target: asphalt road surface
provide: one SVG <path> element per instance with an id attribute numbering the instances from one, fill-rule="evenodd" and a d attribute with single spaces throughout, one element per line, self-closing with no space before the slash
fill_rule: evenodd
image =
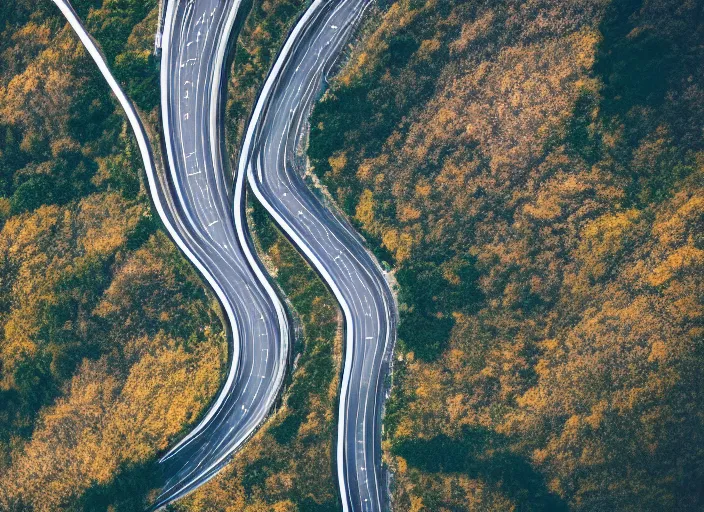
<path id="1" fill-rule="evenodd" d="M 337 465 L 344 510 L 377 511 L 386 507 L 380 450 L 381 418 L 389 359 L 395 339 L 396 310 L 381 269 L 347 222 L 321 204 L 301 179 L 304 159 L 297 149 L 308 130 L 306 122 L 312 105 L 322 91 L 322 84 L 356 27 L 369 0 L 314 1 L 290 35 L 263 90 L 249 126 L 232 197 L 226 183 L 221 148 L 221 77 L 227 42 L 239 4 L 238 0 L 171 0 L 166 13 L 162 63 L 162 114 L 169 173 L 159 173 L 145 131 L 133 106 L 110 72 L 104 58 L 66 0 L 54 0 L 79 36 L 125 110 L 138 141 L 154 205 L 172 239 L 199 270 L 218 297 L 228 318 L 232 343 L 231 365 L 225 385 L 201 422 L 161 460 L 168 481 L 153 508 L 160 508 L 198 487 L 217 473 L 266 417 L 283 380 L 289 341 L 288 326 L 282 306 L 253 254 L 243 217 L 243 181 L 246 174 L 257 197 L 332 288 L 344 312 L 346 332 L 346 357 L 341 392 L 337 450 Z"/>
<path id="2" fill-rule="evenodd" d="M 229 39 L 240 0 L 170 0 L 165 15 L 161 65 L 162 119 L 169 172 L 168 181 L 170 196 L 182 224 L 194 242 L 194 251 L 214 278 L 231 327 L 233 357 L 226 384 L 204 419 L 162 459 L 166 483 L 154 507 L 158 508 L 188 493 L 212 477 L 265 419 L 275 400 L 284 377 L 289 341 L 288 322 L 281 302 L 266 278 L 259 261 L 255 258 L 244 220 L 243 178 L 237 180 L 233 197 L 222 155 L 222 82 L 224 62 Z"/>
<path id="3" fill-rule="evenodd" d="M 172 2 L 167 13 L 166 35 L 174 50 L 164 52 L 162 83 L 165 100 L 163 109 L 164 127 L 175 127 L 165 133 L 171 173 L 159 172 L 147 135 L 136 110 L 110 71 L 105 58 L 78 18 L 68 0 L 54 0 L 94 60 L 125 112 L 136 137 L 145 168 L 153 204 L 171 238 L 200 272 L 217 295 L 228 318 L 229 336 L 232 342 L 230 370 L 222 390 L 200 423 L 162 459 L 166 484 L 153 508 L 159 508 L 191 491 L 212 477 L 263 421 L 274 402 L 285 371 L 289 339 L 288 323 L 282 306 L 253 255 L 242 216 L 244 178 L 238 180 L 234 192 L 235 211 L 231 210 L 232 198 L 225 183 L 220 146 L 213 142 L 222 140 L 218 133 L 221 71 L 228 38 L 238 5 L 238 1 L 223 2 L 200 0 L 196 8 L 193 1 Z"/>
<path id="4" fill-rule="evenodd" d="M 301 175 L 305 169 L 304 141 L 309 129 L 308 120 L 312 106 L 322 93 L 323 87 L 358 25 L 370 0 L 316 0 L 295 27 L 269 76 L 258 101 L 246 136 L 238 173 L 247 172 L 249 183 L 258 198 L 331 287 L 344 312 L 346 337 L 346 355 L 339 410 L 337 456 L 338 478 L 344 511 L 381 511 L 386 509 L 386 484 L 381 462 L 381 417 L 387 388 L 386 383 L 395 336 L 397 315 L 393 298 L 382 271 L 348 222 L 328 208 L 310 191 Z"/>

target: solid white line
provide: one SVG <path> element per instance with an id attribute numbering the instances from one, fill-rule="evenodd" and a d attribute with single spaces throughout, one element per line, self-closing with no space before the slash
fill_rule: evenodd
<path id="1" fill-rule="evenodd" d="M 235 206 L 236 210 L 234 215 L 240 244 L 252 268 L 272 300 L 276 309 L 281 329 L 282 342 L 283 346 L 280 352 L 281 356 L 279 364 L 280 371 L 274 380 L 275 386 L 271 386 L 269 390 L 276 389 L 275 395 L 283 382 L 285 370 L 285 362 L 288 352 L 288 324 L 283 306 L 251 253 L 243 230 L 240 206 L 243 200 L 241 179 L 239 179 L 235 193 Z M 228 38 L 221 37 L 217 55 L 217 70 L 211 94 L 215 94 L 219 87 L 220 75 Z M 238 0 L 235 6 L 230 10 L 223 34 L 229 34 L 235 19 L 239 4 Z M 211 101 L 210 122 L 212 133 L 216 133 L 217 107 Z M 258 418 L 256 425 L 249 422 L 250 426 L 243 437 L 243 442 L 251 435 L 263 418 Z M 232 453 L 230 451 L 218 459 L 201 473 L 201 475 L 219 464 Z M 211 150 L 216 154 L 220 154 L 215 141 L 211 139 Z M 186 440 L 184 439 L 166 455 L 170 456 Z M 166 124 L 167 124 L 168 113 L 164 113 L 165 133 L 168 133 Z M 165 68 L 162 66 L 162 78 L 165 82 Z M 168 42 L 166 34 L 162 40 Z M 194 431 L 187 437 L 192 437 Z M 234 445 L 234 450 L 240 445 Z M 161 89 L 165 88 L 164 81 Z"/>
<path id="2" fill-rule="evenodd" d="M 186 256 L 206 279 L 220 300 L 229 319 L 234 323 L 234 313 L 229 305 L 224 293 L 214 278 L 190 250 L 171 223 L 165 211 L 160 199 L 156 182 L 156 173 L 150 153 L 150 144 L 143 127 L 132 104 L 112 74 L 103 56 L 70 5 L 67 0 L 53 0 L 73 29 L 96 64 L 124 110 L 137 139 L 144 166 L 146 171 L 151 196 L 158 213 L 169 234 Z M 195 430 L 199 430 L 206 421 L 210 419 L 224 399 L 226 395 L 223 391 L 209 413 Z M 233 361 L 239 361 L 239 345 L 237 332 L 233 331 L 234 348 L 233 353 Z M 234 378 L 235 372 L 231 371 L 223 390 L 229 389 Z M 194 435 L 194 430 L 180 443 Z M 169 9 L 171 9 L 172 2 L 169 2 Z M 237 366 L 233 364 L 232 369 Z"/>
<path id="3" fill-rule="evenodd" d="M 249 125 L 240 160 L 240 170 L 246 167 L 250 184 L 256 196 L 281 227 L 318 270 L 331 288 L 342 308 L 347 329 L 346 344 L 346 357 L 343 375 L 338 424 L 337 454 L 338 480 L 343 501 L 343 509 L 348 510 L 349 489 L 346 488 L 346 466 L 344 462 L 346 439 L 345 440 L 347 416 L 346 403 L 348 399 L 352 361 L 355 353 L 353 347 L 355 338 L 354 327 L 350 306 L 344 298 L 342 291 L 321 262 L 315 255 L 312 248 L 302 241 L 294 227 L 286 222 L 281 216 L 286 214 L 281 212 L 268 201 L 265 195 L 259 187 L 259 181 L 264 185 L 265 181 L 262 175 L 264 166 L 251 161 L 253 155 L 249 154 L 254 143 L 254 134 L 259 127 L 263 113 L 263 105 L 267 104 L 278 76 L 292 51 L 298 48 L 299 41 L 295 41 L 303 26 L 308 23 L 319 7 L 321 2 L 314 2 L 293 30 L 265 84 Z M 395 325 L 391 315 L 391 311 L 385 292 L 383 274 L 377 262 L 372 258 L 371 262 L 379 272 L 380 283 L 377 279 L 372 279 L 375 288 L 381 286 L 381 299 L 383 303 L 387 325 L 384 343 L 384 350 L 380 355 L 380 364 L 382 364 L 392 339 L 391 326 Z M 372 431 L 376 434 L 376 415 L 377 393 L 380 383 L 377 375 L 374 390 L 373 404 Z M 324 234 L 316 225 L 307 226 L 304 222 L 303 227 L 309 231 L 313 238 L 317 235 L 337 237 L 326 229 Z M 376 355 L 369 361 L 366 356 L 361 359 L 362 373 L 367 369 L 375 367 Z M 370 382 L 368 382 L 363 405 L 365 410 L 364 417 L 366 417 L 369 400 Z M 351 232 L 347 225 L 341 224 L 343 231 L 350 234 L 353 240 L 359 241 L 359 236 Z M 375 483 L 376 501 L 380 503 L 380 490 L 376 481 L 376 470 L 373 474 Z M 315 92 L 313 84 L 309 84 L 306 88 L 305 95 L 309 97 Z M 376 442 L 374 442 L 371 451 L 373 464 L 376 460 Z M 264 147 L 259 151 L 269 156 L 269 149 L 265 140 Z M 373 353 L 377 355 L 380 339 L 379 332 Z M 362 435 L 366 435 L 366 421 L 361 425 Z M 364 477 L 367 484 L 366 496 L 370 496 L 368 478 Z M 269 192 L 279 197 L 280 190 L 273 189 Z M 361 487 L 362 482 L 360 478 L 360 500 L 363 496 Z M 379 318 L 377 309 L 376 325 L 379 326 Z M 291 205 L 283 204 L 284 209 L 290 209 Z M 348 276 L 352 277 L 352 270 L 347 269 Z M 363 449 L 363 457 L 366 461 L 366 449 Z M 282 165 L 277 157 L 275 165 Z M 365 312 L 363 316 L 370 317 L 370 313 Z M 355 290 L 349 292 L 359 296 Z M 332 260 L 341 259 L 339 255 Z M 303 119 L 299 119 L 299 128 Z M 264 158 L 264 154 L 260 154 L 260 159 Z M 376 337 L 367 337 L 364 339 L 373 339 Z M 303 84 L 298 87 L 299 93 Z M 288 195 L 284 191 L 283 198 Z M 363 283 L 363 287 L 371 293 Z M 361 506 L 366 509 L 366 503 Z M 282 163 L 286 167 L 286 160 Z M 357 259 L 352 253 L 352 258 Z M 359 406 L 356 413 L 359 414 Z M 306 205 L 302 207 L 307 210 Z M 366 330 L 363 323 L 362 328 Z M 312 50 L 309 48 L 306 53 Z M 349 288 L 344 284 L 345 289 Z M 365 497 L 364 501 L 369 502 Z"/>
<path id="4" fill-rule="evenodd" d="M 214 289 L 218 290 L 218 296 L 225 308 L 228 319 L 232 327 L 233 347 L 233 354 L 232 363 L 226 382 L 217 399 L 206 415 L 195 428 L 171 449 L 161 460 L 165 460 L 175 453 L 182 446 L 202 429 L 217 412 L 232 386 L 236 376 L 240 357 L 240 339 L 235 316 L 224 293 L 207 271 L 203 268 L 202 273 L 210 277 L 207 281 L 215 283 Z M 170 52 L 169 44 L 163 45 L 170 40 L 173 22 L 175 0 L 168 1 L 164 27 L 164 31 L 162 39 L 162 63 L 168 63 L 168 56 Z M 162 64 L 160 80 L 162 99 L 162 118 L 164 126 L 164 137 L 170 137 L 170 129 L 166 98 L 168 93 L 167 70 Z M 166 142 L 167 154 L 170 167 L 175 161 L 172 151 L 171 144 Z"/>
<path id="5" fill-rule="evenodd" d="M 316 267 L 325 278 L 341 306 L 347 327 L 346 336 L 346 352 L 341 389 L 340 405 L 339 410 L 342 415 L 346 408 L 346 402 L 352 364 L 354 335 L 352 322 L 353 318 L 349 307 L 335 281 L 327 271 L 322 263 L 301 239 L 298 235 L 278 213 L 259 190 L 256 179 L 252 175 L 252 167 L 248 165 L 248 157 L 253 139 L 255 129 L 261 116 L 270 91 L 298 35 L 305 26 L 308 20 L 322 4 L 322 0 L 314 0 L 292 31 L 266 81 L 250 121 L 245 140 L 240 157 L 239 173 L 247 172 L 249 182 L 256 196 L 261 203 Z M 349 508 L 344 479 L 339 477 L 344 474 L 344 421 L 339 417 L 338 422 L 337 457 L 338 483 L 342 499 L 343 512 L 348 512 Z"/>

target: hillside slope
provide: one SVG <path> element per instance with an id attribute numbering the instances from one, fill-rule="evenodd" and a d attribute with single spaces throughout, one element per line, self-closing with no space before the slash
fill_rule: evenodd
<path id="1" fill-rule="evenodd" d="M 383 257 L 394 266 L 400 287 L 401 319 L 395 389 L 386 416 L 386 454 L 396 471 L 394 498 L 397 510 L 701 510 L 701 478 L 704 471 L 702 312 L 704 139 L 704 33 L 703 2 L 613 0 L 523 1 L 398 0 L 371 22 L 364 39 L 314 112 L 309 154 L 316 172 Z"/>
<path id="2" fill-rule="evenodd" d="M 134 511 L 144 507 L 151 488 L 160 483 L 149 465 L 203 411 L 218 388 L 225 361 L 226 347 L 217 304 L 208 296 L 196 274 L 165 235 L 152 211 L 143 181 L 139 152 L 120 110 L 94 64 L 51 2 L 3 2 L 0 8 L 0 312 L 0 510 L 107 510 Z M 154 128 L 158 103 L 157 70 L 151 54 L 157 14 L 156 2 L 106 0 L 102 2 L 74 2 L 91 31 L 101 43 L 111 64 Z"/>

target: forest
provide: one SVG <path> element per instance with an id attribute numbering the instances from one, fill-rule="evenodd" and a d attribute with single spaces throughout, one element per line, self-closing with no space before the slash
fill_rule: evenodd
<path id="1" fill-rule="evenodd" d="M 571 510 L 692 511 L 704 509 L 704 386 L 704 275 L 704 3 L 697 0 L 386 0 L 378 2 L 312 116 L 308 154 L 314 171 L 397 280 L 401 320 L 391 395 L 384 419 L 384 459 L 392 471 L 393 510 L 416 512 Z M 136 511 L 145 508 L 160 482 L 153 461 L 201 415 L 220 386 L 228 355 L 219 305 L 167 237 L 151 207 L 136 145 L 120 109 L 88 56 L 52 2 L 0 2 L 0 510 Z M 256 203 L 250 202 L 247 215 L 260 255 L 287 298 L 297 327 L 292 370 L 273 417 L 219 476 L 172 507 L 175 511 L 318 512 L 339 510 L 333 450 L 342 344 L 339 313 L 331 294 Z M 156 0 L 75 0 L 76 7 L 153 134 L 158 132 L 158 63 L 152 52 L 158 9 Z M 226 115 L 229 155 L 235 160 L 242 131 L 258 90 L 289 28 L 307 3 L 303 0 L 250 0 L 231 56 Z"/>
<path id="2" fill-rule="evenodd" d="M 385 415 L 385 455 L 394 472 L 394 509 L 407 511 L 508 510 L 702 510 L 704 465 L 702 409 L 704 224 L 704 116 L 704 3 L 663 0 L 532 0 L 524 1 L 398 0 L 367 24 L 366 33 L 313 113 L 309 156 L 316 173 L 364 234 L 379 257 L 393 267 L 398 281 L 401 322 L 393 394 Z"/>

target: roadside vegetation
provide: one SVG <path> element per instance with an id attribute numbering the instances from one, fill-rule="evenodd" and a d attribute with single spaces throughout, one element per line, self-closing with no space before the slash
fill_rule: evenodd
<path id="1" fill-rule="evenodd" d="M 232 51 L 232 65 L 230 70 L 226 111 L 228 126 L 226 136 L 232 162 L 232 170 L 235 171 L 247 121 L 256 101 L 258 92 L 263 85 L 268 72 L 294 23 L 310 3 L 310 0 L 244 0 L 242 9 L 250 9 L 244 21 L 236 45 Z"/>
<path id="2" fill-rule="evenodd" d="M 151 209 L 141 170 L 141 158 L 122 113 L 95 66 L 53 3 L 20 1 L 0 4 L 0 299 L 0 510 L 108 510 L 132 511 L 142 509 L 152 487 L 160 485 L 151 463 L 202 412 L 218 389 L 225 364 L 226 346 L 217 305 L 204 289 L 196 273 L 166 237 Z M 158 102 L 157 73 L 152 53 L 157 11 L 155 1 L 109 0 L 102 2 L 73 2 L 128 90 L 153 126 Z"/>
<path id="3" fill-rule="evenodd" d="M 309 155 L 318 175 L 384 260 L 396 267 L 401 317 L 394 388 L 385 419 L 385 455 L 395 470 L 393 493 L 396 511 L 519 510 L 701 510 L 704 467 L 702 309 L 704 259 L 703 222 L 704 34 L 701 2 L 612 0 L 528 1 L 397 0 L 369 23 L 368 33 L 314 112 Z"/>

